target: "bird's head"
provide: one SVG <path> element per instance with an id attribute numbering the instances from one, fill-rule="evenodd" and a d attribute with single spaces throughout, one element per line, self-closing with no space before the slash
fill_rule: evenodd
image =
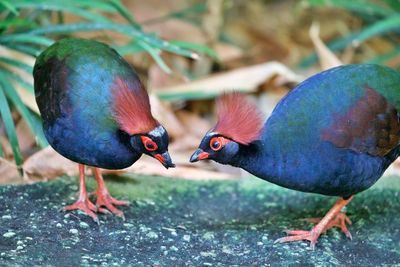
<path id="1" fill-rule="evenodd" d="M 158 121 L 154 119 L 151 113 L 149 98 L 146 91 L 140 81 L 138 77 L 132 77 L 124 79 L 118 77 L 115 81 L 115 85 L 113 93 L 114 99 L 114 116 L 121 130 L 129 136 L 129 145 L 131 150 L 139 154 L 145 154 L 155 158 L 166 168 L 175 167 L 168 152 L 169 137 L 167 132 L 164 127 L 160 125 Z"/>
<path id="2" fill-rule="evenodd" d="M 190 159 L 190 162 L 196 162 L 200 160 L 211 159 L 223 164 L 228 164 L 236 155 L 239 151 L 239 143 L 221 135 L 221 134 L 214 132 L 210 132 L 205 135 L 200 144 L 198 148 L 193 154 Z"/>
<path id="3" fill-rule="evenodd" d="M 244 95 L 237 93 L 222 94 L 217 100 L 217 112 L 218 122 L 203 138 L 198 148 L 190 158 L 190 162 L 196 162 L 200 160 L 210 159 L 223 164 L 232 164 L 236 157 L 240 152 L 240 147 L 249 145 L 253 142 L 259 139 L 263 125 L 264 120 L 262 114 L 255 105 L 246 99 Z"/>
<path id="4" fill-rule="evenodd" d="M 165 168 L 175 167 L 168 152 L 168 148 L 169 138 L 167 132 L 163 126 L 160 125 L 155 128 L 149 132 L 145 134 L 136 134 L 130 137 L 130 144 L 133 150 L 137 152 L 146 154 L 157 159 Z"/>

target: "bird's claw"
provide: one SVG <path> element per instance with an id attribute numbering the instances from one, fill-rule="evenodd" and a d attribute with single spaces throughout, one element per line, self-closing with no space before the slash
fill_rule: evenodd
<path id="1" fill-rule="evenodd" d="M 340 212 L 321 229 L 317 230 L 317 226 L 313 228 L 309 231 L 301 230 L 287 230 L 285 231 L 288 236 L 277 239 L 274 243 L 280 243 L 297 241 L 306 240 L 310 241 L 310 246 L 313 250 L 318 239 L 320 235 L 328 230 L 333 227 L 339 227 L 343 233 L 350 239 L 352 239 L 352 236 L 347 227 L 346 223 L 351 224 L 350 220 L 344 212 Z M 319 223 L 321 220 L 321 218 L 310 218 L 306 221 L 313 223 Z"/>
<path id="2" fill-rule="evenodd" d="M 97 212 L 104 214 L 110 214 L 112 213 L 108 210 L 104 208 L 99 207 L 95 207 L 97 208 Z"/>
<path id="3" fill-rule="evenodd" d="M 100 224 L 99 220 L 96 214 L 94 213 L 98 211 L 97 207 L 88 199 L 82 200 L 80 199 L 73 204 L 66 206 L 63 209 L 66 211 L 76 210 L 80 210 L 84 213 L 89 216 L 98 224 Z"/>
<path id="4" fill-rule="evenodd" d="M 118 200 L 110 196 L 108 192 L 97 191 L 95 194 L 97 198 L 96 205 L 96 206 L 100 212 L 105 213 L 110 213 L 110 212 L 120 217 L 124 220 L 125 220 L 125 218 L 123 212 L 115 207 L 115 206 L 124 205 L 128 205 L 129 203 L 130 202 Z M 106 208 L 101 208 L 101 207 L 105 207 Z"/>
<path id="5" fill-rule="evenodd" d="M 320 234 L 312 230 L 311 231 L 297 230 L 286 230 L 288 231 L 284 231 L 288 234 L 288 236 L 280 238 L 274 241 L 274 243 L 280 243 L 297 241 L 306 240 L 310 241 L 310 245 L 311 249 L 314 249 Z"/>
<path id="6" fill-rule="evenodd" d="M 342 232 L 346 235 L 346 237 L 352 240 L 352 236 L 350 232 L 347 227 L 347 223 L 349 225 L 353 224 L 349 218 L 344 212 L 340 212 L 330 221 L 326 227 L 323 232 L 324 233 L 328 230 L 334 227 L 336 227 L 340 228 Z M 311 223 L 315 223 L 316 224 L 320 222 L 321 218 L 307 218 L 305 220 Z"/>

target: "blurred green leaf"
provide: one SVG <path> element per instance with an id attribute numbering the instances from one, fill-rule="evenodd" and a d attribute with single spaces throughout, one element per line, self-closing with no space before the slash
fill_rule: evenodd
<path id="1" fill-rule="evenodd" d="M 109 3 L 114 6 L 117 11 L 121 14 L 121 16 L 125 18 L 131 25 L 132 26 L 140 30 L 141 29 L 141 25 L 138 23 L 136 21 L 132 15 L 131 14 L 119 0 L 110 0 Z"/>
<path id="2" fill-rule="evenodd" d="M 400 1 L 398 0 L 383 0 L 387 5 L 394 9 L 398 11 L 400 10 Z"/>
<path id="3" fill-rule="evenodd" d="M 54 41 L 48 38 L 36 35 L 26 33 L 18 33 L 16 34 L 0 35 L 0 43 L 28 43 L 41 45 L 48 46 L 55 42 Z"/>
<path id="4" fill-rule="evenodd" d="M 125 45 L 116 45 L 112 47 L 117 50 L 119 54 L 123 55 L 137 53 L 146 51 L 145 49 L 136 42 L 133 41 Z"/>
<path id="5" fill-rule="evenodd" d="M 191 50 L 199 52 L 203 54 L 205 54 L 216 60 L 218 59 L 218 56 L 216 52 L 211 48 L 205 45 L 193 43 L 182 41 L 175 40 L 171 40 L 170 43 L 171 43 L 182 48 Z"/>
<path id="6" fill-rule="evenodd" d="M 4 7 L 10 11 L 15 15 L 18 16 L 19 14 L 18 10 L 16 9 L 15 5 L 11 4 L 8 0 L 0 0 L 0 5 L 4 6 Z"/>
<path id="7" fill-rule="evenodd" d="M 0 62 L 2 62 L 21 69 L 30 74 L 31 74 L 33 70 L 32 66 L 29 65 L 23 62 L 10 58 L 0 56 Z"/>
<path id="8" fill-rule="evenodd" d="M 37 24 L 31 21 L 25 19 L 19 18 L 8 18 L 0 22 L 0 29 L 6 29 L 10 27 L 23 27 L 32 28 L 37 26 Z"/>
<path id="9" fill-rule="evenodd" d="M 41 116 L 36 113 L 32 111 L 29 111 L 31 115 L 33 126 L 33 127 L 32 131 L 37 134 L 36 138 L 39 145 L 39 146 L 44 147 L 48 146 L 49 145 L 46 138 L 43 130 L 43 126 Z"/>
<path id="10" fill-rule="evenodd" d="M 167 101 L 179 101 L 196 100 L 209 99 L 213 99 L 220 95 L 222 91 L 214 90 L 216 91 L 202 90 L 191 91 L 181 92 L 164 92 L 161 90 L 157 92 L 157 96 L 162 100 Z M 240 88 L 235 88 L 235 91 L 240 92 L 245 92 L 243 93 L 249 92 L 245 90 Z"/>
<path id="11" fill-rule="evenodd" d="M 40 146 L 43 147 L 47 145 L 47 142 L 45 137 L 42 131 L 37 131 L 36 132 L 37 128 L 34 124 L 35 123 L 32 117 L 30 112 L 26 106 L 24 104 L 17 93 L 16 90 L 8 79 L 4 75 L 0 75 L 0 77 L 2 80 L 3 89 L 5 93 L 8 98 L 14 105 L 17 109 L 29 127 L 36 138 Z"/>
<path id="12" fill-rule="evenodd" d="M 157 48 L 171 52 L 180 55 L 197 59 L 198 55 L 192 51 L 180 48 L 180 47 L 158 38 L 153 35 L 144 33 L 143 31 L 139 30 L 128 25 L 124 25 L 112 23 L 80 23 L 76 24 L 72 24 L 49 26 L 35 29 L 28 32 L 30 34 L 36 35 L 49 34 L 61 34 L 78 32 L 82 32 L 104 30 L 112 30 L 131 37 L 136 38 L 153 46 Z"/>
<path id="13" fill-rule="evenodd" d="M 28 55 L 33 56 L 35 57 L 39 55 L 41 51 L 41 49 L 36 48 L 27 44 L 21 43 L 9 43 L 5 44 L 2 44 L 13 50 L 24 53 Z"/>
<path id="14" fill-rule="evenodd" d="M 33 94 L 34 92 L 33 87 L 34 86 L 23 79 L 17 74 L 5 68 L 0 68 L 0 75 L 2 75 L 17 82 L 19 84 L 28 92 Z"/>
<path id="15" fill-rule="evenodd" d="M 368 27 L 367 27 L 358 34 L 352 41 L 355 42 L 360 43 L 365 41 L 370 38 L 378 35 L 382 35 L 396 30 L 400 30 L 400 15 L 395 15 L 382 20 L 377 22 Z"/>
<path id="16" fill-rule="evenodd" d="M 73 5 L 67 1 L 39 1 L 15 1 L 14 6 L 18 8 L 31 8 L 37 10 L 42 10 L 61 11 L 73 14 L 92 21 L 99 22 L 110 22 L 110 20 L 102 15 L 87 10 Z"/>
<path id="17" fill-rule="evenodd" d="M 152 48 L 151 46 L 144 42 L 140 40 L 138 41 L 138 45 L 139 45 L 149 53 L 155 61 L 166 73 L 171 74 L 172 72 L 172 70 L 171 70 L 160 56 L 160 50 Z"/>
<path id="18" fill-rule="evenodd" d="M 4 123 L 6 133 L 12 149 L 15 161 L 17 166 L 21 166 L 23 160 L 22 155 L 19 148 L 19 145 L 13 120 L 8 102 L 4 93 L 4 81 L 0 79 L 0 114 Z"/>
<path id="19" fill-rule="evenodd" d="M 147 20 L 142 22 L 144 25 L 159 23 L 172 18 L 176 18 L 184 20 L 189 20 L 187 21 L 193 22 L 192 20 L 188 19 L 189 16 L 195 14 L 201 14 L 207 12 L 207 4 L 205 3 L 196 3 L 194 4 L 178 11 L 172 12 L 163 16 L 158 17 Z"/>
<path id="20" fill-rule="evenodd" d="M 115 7 L 111 4 L 109 0 L 71 0 L 67 1 L 61 0 L 13 0 L 13 6 L 20 8 L 29 8 L 39 10 L 48 10 L 49 7 L 54 6 L 59 6 L 63 5 L 67 7 L 72 7 L 79 8 L 83 10 L 87 10 L 92 9 L 98 11 L 103 11 L 111 13 L 115 13 L 116 11 Z"/>
<path id="21" fill-rule="evenodd" d="M 393 50 L 375 57 L 368 60 L 367 63 L 374 64 L 384 64 L 388 61 L 396 57 L 399 57 L 400 55 L 400 46 L 396 46 Z"/>
<path id="22" fill-rule="evenodd" d="M 2 145 L 0 142 L 0 158 L 4 158 L 5 157 Z"/>
<path id="23" fill-rule="evenodd" d="M 343 37 L 337 39 L 329 44 L 328 43 L 328 47 L 333 51 L 338 51 L 343 49 L 351 45 L 357 46 L 371 38 L 384 35 L 390 33 L 400 31 L 400 15 L 397 14 L 378 21 L 368 26 L 357 32 L 350 33 L 350 34 Z M 306 67 L 317 62 L 317 57 L 315 53 L 303 59 L 299 65 L 302 67 Z"/>
<path id="24" fill-rule="evenodd" d="M 193 100 L 210 99 L 214 98 L 218 96 L 218 92 L 206 91 L 183 92 L 172 92 L 174 93 L 169 92 L 165 92 L 159 91 L 161 92 L 157 92 L 157 95 L 161 100 L 166 101 L 182 101 Z"/>
<path id="25" fill-rule="evenodd" d="M 71 0 L 67 2 L 62 0 L 56 0 L 59 2 L 63 3 L 67 3 L 71 4 L 75 6 L 78 6 L 82 8 L 87 8 L 104 11 L 107 12 L 115 13 L 117 10 L 116 10 L 114 5 L 108 0 L 89 0 L 91 1 L 85 0 Z"/>
<path id="26" fill-rule="evenodd" d="M 79 32 L 102 31 L 112 31 L 123 35 L 131 40 L 127 45 L 113 45 L 121 54 L 147 52 L 162 69 L 168 73 L 173 72 L 162 58 L 160 54 L 164 51 L 195 59 L 199 57 L 195 51 L 214 57 L 216 53 L 207 47 L 179 41 L 169 42 L 159 38 L 155 33 L 145 33 L 135 18 L 120 0 L 71 0 L 67 1 L 61 0 L 0 0 L 0 14 L 3 18 L 0 22 L 0 45 L 31 56 L 37 56 L 46 47 L 54 43 L 55 39 Z M 22 159 L 18 144 L 9 104 L 19 112 L 37 138 L 38 144 L 43 147 L 47 145 L 39 117 L 25 106 L 15 88 L 20 86 L 30 94 L 34 94 L 33 85 L 23 79 L 18 73 L 14 73 L 9 67 L 19 68 L 27 73 L 32 74 L 32 66 L 8 56 L 0 56 L 0 113 L 5 126 L 8 138 L 12 147 L 16 163 L 20 166 Z M 171 17 L 190 20 L 189 15 L 198 13 L 207 10 L 205 3 L 201 3 L 167 15 Z M 70 13 L 85 21 L 73 24 L 64 24 L 64 13 Z M 127 24 L 114 23 L 105 13 L 117 14 L 125 20 Z M 0 156 L 3 154 L 0 146 Z"/>

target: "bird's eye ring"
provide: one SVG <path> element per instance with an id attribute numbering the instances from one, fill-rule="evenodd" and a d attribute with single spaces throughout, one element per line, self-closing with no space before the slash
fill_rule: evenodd
<path id="1" fill-rule="evenodd" d="M 141 136 L 141 139 L 143 144 L 146 149 L 146 150 L 150 151 L 154 151 L 158 149 L 158 146 L 157 145 L 153 140 L 146 136 Z"/>
<path id="2" fill-rule="evenodd" d="M 221 137 L 215 137 L 210 140 L 210 145 L 211 149 L 215 151 L 219 151 L 225 143 L 223 139 L 225 138 Z"/>

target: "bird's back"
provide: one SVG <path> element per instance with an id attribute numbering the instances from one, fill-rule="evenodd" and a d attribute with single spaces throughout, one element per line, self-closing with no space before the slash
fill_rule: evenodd
<path id="1" fill-rule="evenodd" d="M 44 130 L 50 144 L 61 154 L 74 161 L 89 165 L 105 168 L 121 168 L 130 166 L 138 157 L 121 142 L 121 138 L 126 138 L 118 130 L 118 126 L 112 114 L 112 99 L 111 91 L 115 83 L 116 76 L 130 83 L 138 82 L 138 78 L 129 65 L 112 49 L 106 45 L 98 42 L 80 39 L 63 39 L 47 49 L 38 57 L 34 69 L 35 95 L 44 123 Z"/>
<path id="2" fill-rule="evenodd" d="M 298 86 L 279 103 L 266 123 L 262 135 L 262 141 L 266 148 L 265 158 L 273 158 L 271 162 L 260 169 L 256 175 L 263 176 L 276 183 L 294 189 L 331 195 L 349 195 L 368 188 L 377 180 L 392 161 L 398 156 L 399 132 L 399 124 L 398 111 L 400 107 L 400 74 L 392 69 L 376 65 L 345 65 L 323 72 L 308 79 Z M 275 168 L 272 172 L 267 168 Z"/>

